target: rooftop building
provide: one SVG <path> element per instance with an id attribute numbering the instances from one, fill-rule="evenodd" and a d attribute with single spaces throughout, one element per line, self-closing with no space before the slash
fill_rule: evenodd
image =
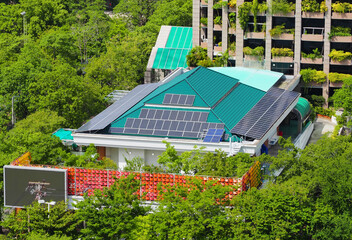
<path id="1" fill-rule="evenodd" d="M 300 148 L 306 145 L 314 125 L 309 120 L 310 106 L 306 99 L 300 97 L 299 93 L 280 88 L 281 79 L 285 78 L 284 74 L 265 70 L 259 70 L 244 68 L 217 68 L 209 69 L 200 67 L 187 71 L 180 67 L 161 82 L 140 85 L 85 124 L 72 134 L 74 141 L 77 145 L 84 145 L 95 144 L 101 156 L 106 156 L 116 161 L 121 169 L 125 166 L 125 158 L 142 157 L 149 164 L 157 165 L 157 157 L 166 149 L 163 140 L 170 142 L 178 152 L 182 152 L 192 150 L 194 146 L 205 147 L 205 151 L 215 152 L 216 149 L 221 149 L 231 156 L 241 151 L 253 155 L 260 155 L 263 144 L 267 146 L 275 144 L 279 136 L 292 137 Z"/>

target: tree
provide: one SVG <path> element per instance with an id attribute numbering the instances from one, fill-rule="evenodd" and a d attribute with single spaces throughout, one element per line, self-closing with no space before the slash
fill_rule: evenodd
<path id="1" fill-rule="evenodd" d="M 196 179 L 188 182 L 188 187 L 178 186 L 164 186 L 165 189 L 162 191 L 160 204 L 154 214 L 149 217 L 151 229 L 148 234 L 150 239 L 205 239 L 227 239 L 228 235 L 229 219 L 226 214 L 225 210 L 226 200 L 226 195 L 230 190 L 230 186 L 223 186 L 212 181 L 207 182 L 204 187 L 201 179 Z"/>
<path id="2" fill-rule="evenodd" d="M 33 205 L 29 206 L 24 210 L 19 211 L 17 214 L 14 212 L 6 217 L 5 221 L 3 223 L 6 228 L 9 229 L 8 237 L 24 239 L 30 232 L 38 233 L 43 235 L 48 234 L 49 236 L 54 235 L 61 236 L 78 237 L 78 232 L 76 228 L 80 225 L 81 221 L 77 217 L 76 213 L 73 211 L 68 211 L 66 206 L 64 202 L 59 202 L 52 206 L 49 212 L 46 205 L 41 205 L 37 202 L 34 202 Z"/>
<path id="3" fill-rule="evenodd" d="M 82 235 L 87 238 L 104 239 L 129 238 L 130 234 L 135 228 L 137 223 L 136 218 L 140 216 L 145 216 L 150 208 L 142 206 L 138 196 L 136 193 L 139 189 L 139 181 L 134 179 L 134 175 L 132 174 L 125 178 L 121 178 L 109 188 L 104 188 L 103 191 L 96 190 L 92 196 L 85 196 L 84 200 L 78 203 L 76 206 L 78 208 L 77 213 L 80 219 L 85 222 L 85 228 L 81 230 Z"/>
<path id="4" fill-rule="evenodd" d="M 101 95 L 97 86 L 86 81 L 81 77 L 76 75 L 76 70 L 67 64 L 62 64 L 58 62 L 53 66 L 54 70 L 44 72 L 37 75 L 37 81 L 30 83 L 29 92 L 30 97 L 28 111 L 33 112 L 39 109 L 49 109 L 58 112 L 58 114 L 66 119 L 68 126 L 73 127 L 79 127 L 83 121 L 96 114 L 102 110 L 105 106 L 105 101 Z"/>
<path id="5" fill-rule="evenodd" d="M 145 25 L 155 10 L 157 3 L 160 0 L 121 0 L 118 5 L 114 8 L 114 12 L 119 14 L 120 16 L 125 17 L 127 18 L 128 22 L 131 22 L 133 26 L 141 26 Z"/>
<path id="6" fill-rule="evenodd" d="M 352 115 L 352 77 L 348 78 L 344 79 L 344 83 L 342 88 L 335 91 L 335 92 L 332 98 L 334 103 L 334 107 L 337 108 L 344 108 L 343 117 L 350 116 Z M 350 120 L 347 124 L 349 125 L 347 126 L 351 126 L 352 122 Z"/>

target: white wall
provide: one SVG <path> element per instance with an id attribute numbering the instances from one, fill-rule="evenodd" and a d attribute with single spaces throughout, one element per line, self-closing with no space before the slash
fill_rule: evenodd
<path id="1" fill-rule="evenodd" d="M 145 163 L 146 165 L 150 165 L 159 166 L 159 164 L 157 162 L 158 156 L 162 154 L 162 151 L 145 150 Z"/>

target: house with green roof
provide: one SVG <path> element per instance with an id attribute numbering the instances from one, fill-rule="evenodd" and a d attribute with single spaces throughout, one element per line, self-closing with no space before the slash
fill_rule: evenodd
<path id="1" fill-rule="evenodd" d="M 219 148 L 231 156 L 241 151 L 254 155 L 260 155 L 263 144 L 269 147 L 270 142 L 276 144 L 279 134 L 283 135 L 287 132 L 292 136 L 300 138 L 299 145 L 305 147 L 313 127 L 308 118 L 310 107 L 299 93 L 279 88 L 275 85 L 283 76 L 283 74 L 262 70 L 257 70 L 242 68 L 219 68 L 209 69 L 200 67 L 191 70 L 179 69 L 160 82 L 140 85 L 82 126 L 72 134 L 74 141 L 77 145 L 85 145 L 94 144 L 98 147 L 101 154 L 114 160 L 123 168 L 126 158 L 141 157 L 149 164 L 157 164 L 157 158 L 165 149 L 164 139 L 171 143 L 177 151 L 182 152 L 192 150 L 194 146 L 205 147 L 205 151 L 215 152 Z"/>

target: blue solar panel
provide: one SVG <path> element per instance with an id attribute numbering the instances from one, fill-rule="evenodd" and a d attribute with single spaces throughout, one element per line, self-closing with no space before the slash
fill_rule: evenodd
<path id="1" fill-rule="evenodd" d="M 261 139 L 265 134 L 282 115 L 301 94 L 294 92 L 272 87 L 254 107 L 241 119 L 231 131 L 231 133 L 238 135 L 257 139 Z"/>
<path id="2" fill-rule="evenodd" d="M 206 135 L 203 140 L 203 142 L 212 142 L 216 143 L 220 142 L 224 133 L 224 129 L 217 129 L 209 128 Z"/>
<path id="3" fill-rule="evenodd" d="M 188 106 L 192 106 L 194 101 L 195 97 L 194 95 L 174 94 L 165 94 L 163 102 L 163 104 L 179 105 Z"/>

